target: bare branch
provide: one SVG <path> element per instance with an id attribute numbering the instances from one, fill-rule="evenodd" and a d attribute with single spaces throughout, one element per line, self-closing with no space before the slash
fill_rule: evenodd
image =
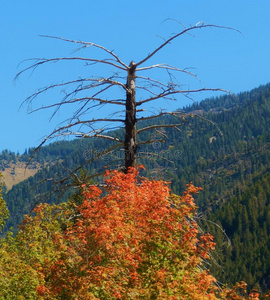
<path id="1" fill-rule="evenodd" d="M 142 71 L 151 69 L 156 68 L 158 68 L 168 70 L 180 72 L 184 73 L 193 77 L 197 79 L 198 79 L 196 74 L 193 73 L 189 71 L 186 70 L 188 69 L 181 69 L 174 66 L 173 66 L 166 64 L 155 64 L 157 65 L 153 65 L 146 67 L 142 68 L 138 68 L 137 71 Z"/>
<path id="2" fill-rule="evenodd" d="M 103 46 L 90 42 L 77 41 L 75 40 L 65 39 L 60 37 L 45 35 L 41 35 L 39 36 L 53 39 L 57 39 L 59 40 L 77 44 L 81 44 L 84 46 L 81 48 L 90 47 L 95 47 L 100 49 L 106 52 L 115 58 L 115 60 L 119 63 L 126 69 L 128 69 L 128 66 L 123 62 L 120 59 L 117 55 Z"/>
<path id="3" fill-rule="evenodd" d="M 87 160 L 82 164 L 78 167 L 72 171 L 71 170 L 70 174 L 66 177 L 57 182 L 57 184 L 60 184 L 67 181 L 67 180 L 71 178 L 71 176 L 80 170 L 87 164 L 97 160 L 99 158 L 107 154 L 112 152 L 115 149 L 122 146 L 121 144 L 117 144 L 112 146 L 108 149 L 104 150 L 103 151 L 99 153 L 95 156 L 90 159 Z"/>
<path id="4" fill-rule="evenodd" d="M 87 125 L 100 122 L 125 122 L 121 119 L 115 119 L 103 118 L 99 118 L 101 119 L 84 120 L 79 120 L 73 123 L 71 123 L 65 126 L 63 126 L 55 130 L 48 136 L 49 138 L 55 134 L 56 133 L 61 131 L 66 130 L 75 126 L 82 125 Z"/>
<path id="5" fill-rule="evenodd" d="M 121 143 L 123 145 L 124 142 L 117 138 L 116 137 L 112 137 L 107 135 L 97 134 L 92 135 L 94 136 L 90 136 L 87 134 L 83 133 L 81 137 L 82 137 L 85 138 L 89 138 L 94 137 L 106 139 L 113 141 L 115 141 Z M 77 137 L 80 137 L 80 136 L 77 135 Z"/>
<path id="6" fill-rule="evenodd" d="M 198 23 L 194 26 L 192 26 L 188 28 L 186 28 L 182 31 L 174 35 L 170 38 L 168 39 L 162 44 L 152 52 L 149 54 L 143 59 L 136 64 L 136 66 L 138 66 L 142 64 L 148 60 L 164 47 L 175 39 L 184 34 L 188 32 L 196 29 L 200 29 L 209 27 L 216 28 L 233 30 L 239 32 L 239 31 L 235 29 L 230 27 L 214 25 L 201 23 Z"/>
<path id="7" fill-rule="evenodd" d="M 136 75 L 136 78 L 142 79 L 146 81 L 147 82 L 152 82 L 159 85 L 167 88 L 167 84 L 164 84 L 163 82 L 153 79 L 149 77 L 139 76 Z"/>
<path id="8" fill-rule="evenodd" d="M 37 62 L 30 66 L 26 68 L 21 71 L 15 76 L 15 80 L 23 73 L 29 70 L 31 70 L 37 68 L 37 67 L 47 63 L 53 62 L 66 61 L 82 61 L 87 62 L 98 63 L 107 64 L 122 70 L 126 71 L 126 69 L 108 60 L 104 59 L 100 60 L 96 59 L 79 57 L 62 57 L 58 58 L 52 58 L 48 59 L 44 58 L 35 58 L 26 60 L 24 61 L 28 61 L 32 60 L 37 61 Z"/>
<path id="9" fill-rule="evenodd" d="M 153 91 L 149 88 L 141 86 L 136 86 L 137 89 L 143 90 L 149 93 L 150 94 L 157 96 L 158 94 Z M 165 92 L 164 89 L 163 90 L 162 88 L 163 92 Z"/>
<path id="10" fill-rule="evenodd" d="M 100 129 L 98 130 L 92 130 L 92 131 L 87 133 L 79 131 L 77 132 L 70 131 L 66 132 L 61 132 L 60 130 L 58 134 L 57 132 L 50 138 L 56 138 L 60 136 L 62 137 L 65 136 L 74 136 L 78 138 L 102 138 L 117 142 L 123 144 L 123 141 L 116 137 L 111 136 L 103 134 L 102 133 L 106 130 L 104 129 Z"/>
<path id="11" fill-rule="evenodd" d="M 118 142 L 123 144 L 124 142 L 118 138 L 116 137 L 111 136 L 103 134 L 103 132 L 106 130 L 102 129 L 98 129 L 100 130 L 94 130 L 91 132 L 86 133 L 84 132 L 73 132 L 70 134 L 77 136 L 75 137 L 84 138 L 97 138 L 95 137 L 101 138 L 108 139 L 112 141 Z"/>
<path id="12" fill-rule="evenodd" d="M 62 102 L 56 103 L 49 105 L 40 107 L 31 111 L 30 113 L 33 113 L 38 111 L 41 110 L 50 108 L 63 105 L 66 104 L 72 104 L 77 102 L 88 101 L 92 100 L 95 101 L 102 103 L 111 104 L 120 105 L 124 105 L 124 103 L 118 102 L 117 101 L 105 100 L 101 98 L 83 97 L 85 98 L 77 98 Z"/>
<path id="13" fill-rule="evenodd" d="M 180 118 L 184 120 L 188 115 L 187 114 L 175 111 L 176 112 L 160 112 L 159 114 L 146 117 L 142 117 L 137 119 L 138 123 L 140 121 L 149 120 L 161 117 L 165 115 L 169 115 L 174 116 Z"/>
<path id="14" fill-rule="evenodd" d="M 144 131 L 152 129 L 161 128 L 174 128 L 182 126 L 185 123 L 181 123 L 179 124 L 168 124 L 158 125 L 154 125 L 142 128 L 142 129 L 137 130 L 137 134 L 138 134 Z"/>
<path id="15" fill-rule="evenodd" d="M 166 139 L 168 139 L 168 137 L 165 133 L 161 131 L 156 128 L 155 127 L 155 132 L 156 132 L 160 135 L 164 137 Z"/>
<path id="16" fill-rule="evenodd" d="M 204 121 L 209 123 L 215 127 L 221 136 L 223 136 L 223 134 L 219 127 L 218 127 L 216 123 L 206 118 L 201 115 L 197 114 L 189 114 L 190 117 L 198 118 Z"/>
<path id="17" fill-rule="evenodd" d="M 81 116 L 83 113 L 84 108 L 85 108 L 90 101 L 96 101 L 94 100 L 96 96 L 97 96 L 103 92 L 107 90 L 113 86 L 111 85 L 108 86 L 100 90 L 96 93 L 90 97 L 89 98 L 80 108 L 76 111 L 71 119 L 71 121 L 72 121 L 77 118 Z M 100 102 L 96 105 L 97 106 L 103 103 L 103 105 L 105 100 L 101 98 L 96 98 L 101 100 L 96 100 Z M 85 112 L 89 110 L 91 108 L 87 108 L 85 111 Z"/>
<path id="18" fill-rule="evenodd" d="M 137 101 L 136 106 L 139 106 L 143 104 L 151 101 L 169 96 L 175 94 L 185 94 L 187 95 L 191 93 L 195 93 L 209 91 L 214 91 L 212 92 L 221 91 L 227 93 L 229 93 L 229 91 L 223 89 L 217 88 L 199 88 L 201 89 L 187 90 L 170 90 L 164 93 L 162 93 L 156 96 L 157 97 L 152 97 L 138 102 Z"/>
<path id="19" fill-rule="evenodd" d="M 42 202 L 44 203 L 49 200 L 51 196 L 50 194 L 60 192 L 63 194 L 68 189 L 75 186 L 71 183 L 69 183 L 71 178 L 73 177 L 77 178 L 77 172 L 83 169 L 84 166 L 95 161 L 101 157 L 107 154 L 111 153 L 117 148 L 121 146 L 120 144 L 117 144 L 99 153 L 95 156 L 87 160 L 82 164 L 76 168 L 72 170 L 68 170 L 68 173 L 69 172 L 67 176 L 59 180 L 55 180 L 54 178 L 49 179 L 45 179 L 39 182 L 40 183 L 43 181 L 52 181 L 55 183 L 54 184 L 50 191 L 47 192 L 47 196 L 45 198 Z M 92 179 L 102 175 L 106 172 L 104 169 L 104 171 L 88 176 L 88 179 Z M 35 205 L 40 202 L 41 201 L 37 201 Z"/>
<path id="20" fill-rule="evenodd" d="M 100 119 L 96 119 L 88 120 L 82 121 L 84 120 L 78 120 L 77 122 L 73 123 L 60 127 L 56 129 L 43 139 L 43 140 L 37 147 L 33 152 L 30 158 L 29 157 L 29 162 L 30 162 L 38 150 L 49 140 L 57 137 L 60 136 L 71 135 L 68 133 L 65 134 L 63 131 L 67 130 L 75 126 L 86 125 L 88 125 L 92 123 L 103 122 L 124 122 L 123 120 L 119 119 L 112 119 L 102 118 Z"/>
<path id="21" fill-rule="evenodd" d="M 21 107 L 24 103 L 33 101 L 36 98 L 41 94 L 44 93 L 49 90 L 54 88 L 61 87 L 69 85 L 76 83 L 81 83 L 87 81 L 89 81 L 89 79 L 76 79 L 78 80 L 74 80 L 62 83 L 56 84 L 51 85 L 41 89 L 29 96 L 22 102 Z"/>

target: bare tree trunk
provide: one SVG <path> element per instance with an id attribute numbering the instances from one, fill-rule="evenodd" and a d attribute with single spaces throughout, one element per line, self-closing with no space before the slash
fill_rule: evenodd
<path id="1" fill-rule="evenodd" d="M 112 146 L 92 156 L 74 170 L 65 178 L 55 181 L 55 187 L 61 185 L 73 176 L 77 177 L 76 173 L 87 164 L 99 159 L 104 155 L 111 153 L 119 146 L 125 153 L 124 170 L 125 174 L 129 167 L 135 167 L 138 145 L 152 143 L 156 140 L 151 137 L 147 140 L 142 139 L 139 144 L 136 140 L 136 135 L 151 129 L 165 137 L 157 129 L 169 127 L 177 129 L 186 122 L 186 118 L 194 116 L 180 111 L 171 111 L 163 110 L 151 116 L 137 117 L 136 112 L 144 111 L 143 107 L 147 103 L 153 103 L 160 98 L 168 101 L 177 100 L 176 96 L 181 95 L 190 99 L 192 94 L 205 91 L 226 91 L 219 88 L 199 88 L 183 90 L 181 85 L 172 81 L 176 73 L 184 73 L 197 79 L 197 75 L 185 69 L 163 63 L 146 65 L 149 60 L 174 40 L 190 31 L 205 28 L 222 28 L 233 29 L 226 27 L 207 24 L 199 22 L 195 26 L 185 27 L 180 31 L 175 33 L 141 60 L 136 63 L 132 60 L 128 66 L 112 51 L 101 45 L 93 43 L 67 39 L 51 36 L 42 36 L 80 45 L 79 50 L 85 48 L 95 48 L 105 55 L 105 58 L 99 58 L 72 56 L 49 58 L 33 58 L 34 63 L 20 71 L 16 76 L 17 79 L 23 72 L 34 70 L 39 66 L 53 62 L 78 62 L 83 63 L 88 67 L 95 64 L 110 66 L 114 71 L 114 75 L 88 78 L 79 78 L 50 85 L 37 91 L 25 99 L 24 103 L 28 103 L 31 112 L 37 111 L 49 108 L 56 108 L 51 117 L 56 114 L 61 107 L 67 104 L 74 104 L 79 106 L 64 125 L 57 128 L 46 137 L 42 141 L 32 154 L 30 160 L 37 151 L 49 140 L 70 135 L 78 137 L 107 139 L 114 142 Z M 121 107 L 120 111 L 125 111 L 125 117 L 120 116 L 116 118 L 111 117 L 91 118 L 86 118 L 91 111 L 106 104 Z M 52 104 L 44 105 L 32 110 L 32 101 L 45 92 L 57 89 L 64 95 L 61 100 Z M 154 124 L 136 129 L 137 122 L 148 120 L 153 120 L 166 115 L 177 117 L 177 122 L 173 124 Z M 167 83 L 152 77 L 139 75 L 153 69 L 157 72 L 161 70 L 166 70 L 169 76 Z M 108 128 L 102 124 L 120 124 L 112 128 L 122 128 L 125 123 L 125 139 L 110 134 Z M 107 92 L 115 87 L 120 88 L 125 96 L 114 99 L 107 99 Z M 143 91 L 143 98 L 136 101 L 136 89 Z M 122 82 L 122 71 L 127 76 L 126 83 Z"/>
<path id="2" fill-rule="evenodd" d="M 136 154 L 137 150 L 136 135 L 136 109 L 135 86 L 135 78 L 136 64 L 132 60 L 128 69 L 126 88 L 127 88 L 126 97 L 126 107 L 125 130 L 125 141 L 124 145 L 125 151 L 125 171 L 126 173 L 129 167 L 134 167 L 136 163 Z"/>

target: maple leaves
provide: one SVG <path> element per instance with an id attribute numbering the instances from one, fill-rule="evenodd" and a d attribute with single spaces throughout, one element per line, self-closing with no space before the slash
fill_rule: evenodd
<path id="1" fill-rule="evenodd" d="M 43 270 L 47 283 L 46 287 L 53 296 L 68 299 L 215 299 L 214 293 L 216 289 L 215 280 L 203 267 L 203 259 L 208 258 L 208 251 L 214 247 L 211 234 L 201 235 L 193 217 L 196 212 L 196 206 L 192 195 L 200 190 L 190 184 L 182 197 L 170 194 L 168 184 L 162 181 L 151 181 L 145 178 L 138 180 L 138 171 L 131 168 L 127 174 L 119 172 L 106 172 L 106 193 L 102 198 L 102 192 L 97 186 L 83 187 L 84 202 L 76 207 L 77 215 L 76 221 L 69 224 L 65 231 L 56 233 L 53 238 L 57 254 L 57 259 L 51 261 Z M 45 213 L 38 209 L 36 218 Z M 45 287 L 40 286 L 40 296 Z"/>
<path id="2" fill-rule="evenodd" d="M 0 291 L 3 286 L 10 295 L 31 295 L 30 299 L 72 299 L 76 300 L 101 299 L 199 299 L 260 299 L 259 293 L 255 291 L 247 294 L 245 283 L 240 283 L 231 289 L 219 289 L 216 284 L 216 280 L 205 267 L 205 263 L 215 245 L 213 238 L 209 233 L 203 233 L 194 219 L 197 209 L 193 196 L 201 190 L 190 183 L 181 197 L 171 193 L 167 182 L 140 178 L 138 169 L 131 168 L 127 174 L 115 171 L 106 173 L 106 187 L 105 191 L 94 185 L 89 186 L 85 185 L 81 186 L 83 201 L 71 201 L 58 205 L 41 204 L 35 208 L 34 215 L 26 217 L 16 237 L 5 241 L 0 248 L 0 270 L 6 277 L 0 281 Z M 26 285 L 16 290 L 16 277 Z M 9 262 L 6 267 L 4 262 Z"/>

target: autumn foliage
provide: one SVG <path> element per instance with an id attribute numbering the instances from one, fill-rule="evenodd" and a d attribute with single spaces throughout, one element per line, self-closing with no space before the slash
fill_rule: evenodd
<path id="1" fill-rule="evenodd" d="M 259 299 L 259 294 L 255 291 L 247 297 L 243 286 L 231 289 L 220 289 L 216 284 L 215 278 L 209 274 L 206 263 L 214 246 L 213 238 L 210 234 L 202 232 L 194 220 L 197 208 L 193 196 L 201 190 L 190 183 L 182 197 L 171 194 L 167 182 L 139 178 L 137 169 L 130 169 L 127 174 L 115 171 L 106 173 L 106 186 L 105 191 L 94 185 L 90 186 L 82 185 L 83 202 L 73 201 L 59 205 L 42 204 L 36 207 L 34 216 L 27 216 L 13 244 L 19 254 L 18 264 L 28 265 L 28 281 L 35 285 L 35 297 L 22 299 L 136 299 L 247 299 Z M 6 255 L 9 249 L 5 245 Z"/>
<path id="2" fill-rule="evenodd" d="M 136 169 L 132 169 L 128 174 L 113 172 L 107 174 L 107 194 L 101 198 L 102 191 L 95 186 L 85 187 L 84 192 L 84 202 L 77 207 L 79 215 L 78 219 L 66 229 L 63 235 L 55 235 L 55 241 L 61 254 L 58 260 L 52 263 L 46 274 L 49 289 L 53 295 L 74 300 L 77 294 L 77 299 L 186 299 L 193 298 L 209 299 L 214 298 L 214 279 L 203 267 L 203 259 L 207 259 L 209 250 L 214 247 L 211 235 L 200 235 L 198 227 L 193 218 L 196 208 L 191 194 L 197 193 L 199 189 L 190 184 L 183 197 L 171 196 L 167 184 L 161 181 L 151 181 L 144 179 L 138 184 Z"/>

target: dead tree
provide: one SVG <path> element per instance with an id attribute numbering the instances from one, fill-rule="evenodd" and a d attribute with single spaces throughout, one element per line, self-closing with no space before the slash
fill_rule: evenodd
<path id="1" fill-rule="evenodd" d="M 176 77 L 177 73 L 183 73 L 196 78 L 196 75 L 186 69 L 181 69 L 175 66 L 161 63 L 146 65 L 149 60 L 158 52 L 164 48 L 170 43 L 181 36 L 195 30 L 207 28 L 223 28 L 232 29 L 227 27 L 199 23 L 194 26 L 184 28 L 164 41 L 161 45 L 141 60 L 137 62 L 132 61 L 128 64 L 124 63 L 114 52 L 105 47 L 91 42 L 87 42 L 71 40 L 59 37 L 49 36 L 44 37 L 56 39 L 76 45 L 80 46 L 79 50 L 87 48 L 96 48 L 100 53 L 104 55 L 101 59 L 92 57 L 88 58 L 77 56 L 50 58 L 38 58 L 29 60 L 34 62 L 17 74 L 17 77 L 23 73 L 49 63 L 59 63 L 65 61 L 71 61 L 82 62 L 90 67 L 95 64 L 101 66 L 108 66 L 112 68 L 114 72 L 112 76 L 108 77 L 100 77 L 80 78 L 69 81 L 54 84 L 41 89 L 27 98 L 24 102 L 31 104 L 34 99 L 47 91 L 59 88 L 65 91 L 64 97 L 59 101 L 32 110 L 32 112 L 37 111 L 42 109 L 55 108 L 55 112 L 52 116 L 64 105 L 73 104 L 78 104 L 79 108 L 75 111 L 66 124 L 57 128 L 47 136 L 37 148 L 38 149 L 47 141 L 60 136 L 73 135 L 77 137 L 90 138 L 101 138 L 110 140 L 116 142 L 113 146 L 99 153 L 84 163 L 87 163 L 115 150 L 121 148 L 125 152 L 125 156 L 123 169 L 126 172 L 129 167 L 135 166 L 138 147 L 141 144 L 154 142 L 152 139 L 145 141 L 137 142 L 137 135 L 148 130 L 158 130 L 163 127 L 172 127 L 178 129 L 185 121 L 188 116 L 182 112 L 178 111 L 169 111 L 163 110 L 151 115 L 139 117 L 139 113 L 144 111 L 144 106 L 146 103 L 153 102 L 159 99 L 176 100 L 175 96 L 182 95 L 191 99 L 193 93 L 208 91 L 224 91 L 223 89 L 217 88 L 182 89 L 180 85 L 170 80 L 163 82 L 158 79 L 148 76 L 141 76 L 150 70 L 164 70 Z M 123 116 L 119 117 L 113 117 L 91 118 L 94 114 L 95 109 L 105 105 L 109 105 L 122 108 Z M 137 129 L 136 125 L 143 120 L 155 119 L 167 115 L 175 116 L 178 121 L 173 124 L 148 126 Z M 118 127 L 124 127 L 125 133 L 125 139 L 123 140 L 111 134 L 104 124 L 114 124 Z M 122 98 L 108 99 L 107 92 L 116 87 L 120 88 L 125 96 Z M 144 99 L 136 100 L 136 93 L 139 91 L 143 91 L 144 95 Z M 81 166 L 70 173 L 73 175 Z"/>

